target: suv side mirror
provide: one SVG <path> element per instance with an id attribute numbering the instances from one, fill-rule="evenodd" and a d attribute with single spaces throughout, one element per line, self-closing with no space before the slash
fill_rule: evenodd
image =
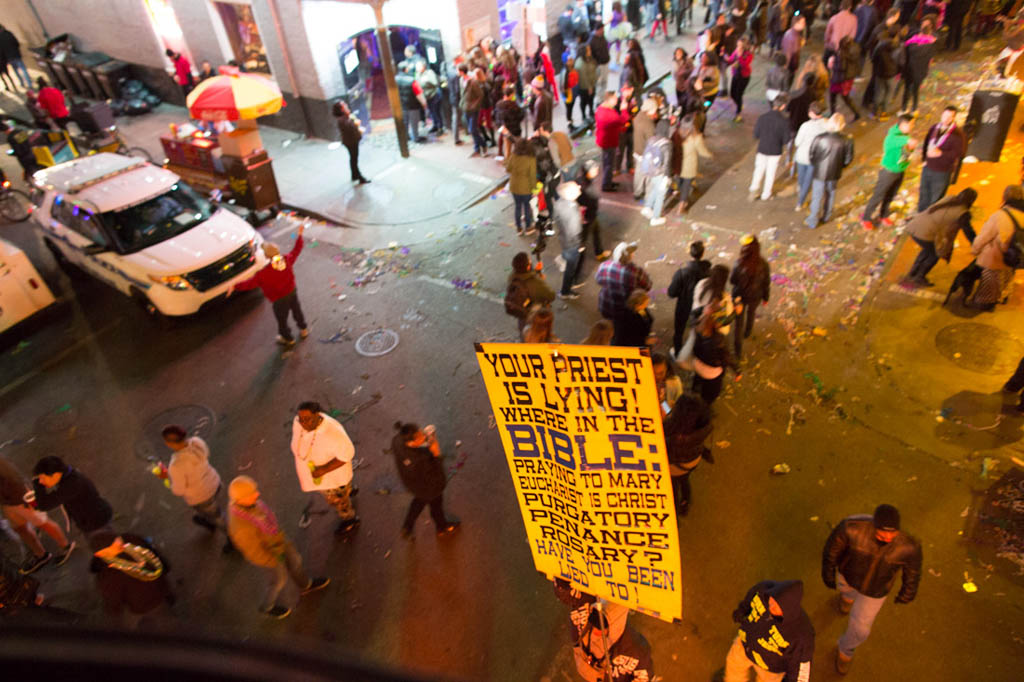
<path id="1" fill-rule="evenodd" d="M 104 245 L 96 243 L 92 243 L 82 249 L 81 249 L 84 254 L 89 255 L 96 255 L 110 250 Z"/>

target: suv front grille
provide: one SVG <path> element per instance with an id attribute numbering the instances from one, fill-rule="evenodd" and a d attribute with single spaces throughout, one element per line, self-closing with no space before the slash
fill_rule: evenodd
<path id="1" fill-rule="evenodd" d="M 255 257 L 248 243 L 227 256 L 204 267 L 188 273 L 185 278 L 195 289 L 201 292 L 209 289 L 228 280 L 242 272 L 255 262 Z"/>

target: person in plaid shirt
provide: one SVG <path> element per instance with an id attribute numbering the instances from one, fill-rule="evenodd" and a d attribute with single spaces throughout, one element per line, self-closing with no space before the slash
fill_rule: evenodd
<path id="1" fill-rule="evenodd" d="M 599 295 L 599 310 L 602 316 L 610 320 L 615 320 L 625 309 L 626 300 L 632 291 L 637 288 L 650 291 L 652 284 L 650 276 L 641 268 L 632 262 L 632 257 L 638 246 L 636 242 L 627 243 L 622 242 L 616 247 L 612 258 L 601 265 L 596 274 L 596 279 L 601 288 Z"/>

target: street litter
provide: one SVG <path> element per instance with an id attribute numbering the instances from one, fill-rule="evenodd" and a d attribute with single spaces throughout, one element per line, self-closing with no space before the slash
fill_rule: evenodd
<path id="1" fill-rule="evenodd" d="M 785 463 L 780 463 L 773 466 L 770 473 L 777 475 L 782 475 L 790 473 L 791 469 L 789 465 Z"/>

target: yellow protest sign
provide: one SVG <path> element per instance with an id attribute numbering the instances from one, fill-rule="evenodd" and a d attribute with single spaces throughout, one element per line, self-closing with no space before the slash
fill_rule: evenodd
<path id="1" fill-rule="evenodd" d="M 498 343 L 477 345 L 477 355 L 511 473 L 536 568 L 547 576 L 564 578 L 583 591 L 669 621 L 681 617 L 682 595 L 678 533 L 656 387 L 649 357 L 638 348 L 564 345 Z"/>

